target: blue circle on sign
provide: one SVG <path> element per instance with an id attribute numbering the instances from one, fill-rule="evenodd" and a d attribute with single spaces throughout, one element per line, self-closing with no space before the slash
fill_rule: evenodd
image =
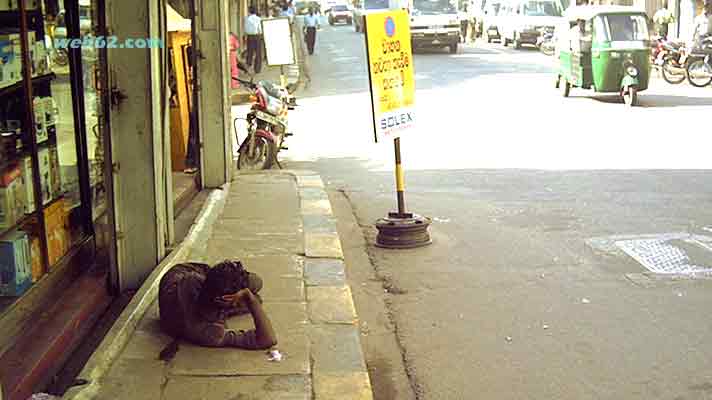
<path id="1" fill-rule="evenodd" d="M 385 30 L 388 37 L 392 37 L 395 33 L 395 29 L 396 29 L 395 23 L 392 17 L 388 16 L 385 22 Z"/>

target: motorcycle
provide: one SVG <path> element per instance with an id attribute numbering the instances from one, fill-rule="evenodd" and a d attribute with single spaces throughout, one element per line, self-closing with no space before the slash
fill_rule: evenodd
<path id="1" fill-rule="evenodd" d="M 665 41 L 660 41 L 658 44 L 658 49 L 655 53 L 655 57 L 652 64 L 661 71 L 662 76 L 665 81 L 671 84 L 680 84 L 686 79 L 686 64 L 683 58 L 685 51 L 683 43 L 676 43 Z"/>
<path id="2" fill-rule="evenodd" d="M 554 34 L 552 30 L 544 28 L 539 29 L 540 35 L 537 39 L 536 45 L 542 53 L 548 56 L 554 55 L 555 51 L 555 44 L 553 38 Z"/>
<path id="3" fill-rule="evenodd" d="M 233 122 L 237 144 L 239 144 L 237 168 L 241 170 L 268 170 L 275 163 L 281 168 L 277 157 L 280 150 L 287 150 L 283 143 L 286 137 L 293 136 L 288 131 L 288 110 L 294 110 L 297 105 L 295 97 L 288 92 L 286 88 L 280 86 L 264 80 L 256 83 L 234 77 L 232 79 L 237 81 L 246 87 L 252 92 L 251 97 L 252 105 L 245 119 L 248 125 L 246 138 L 240 144 L 236 122 L 239 118 Z"/>
<path id="4" fill-rule="evenodd" d="M 712 84 L 712 37 L 708 37 L 702 41 L 702 46 L 693 50 L 690 55 L 686 66 L 687 78 L 690 84 L 696 87 L 704 87 Z"/>

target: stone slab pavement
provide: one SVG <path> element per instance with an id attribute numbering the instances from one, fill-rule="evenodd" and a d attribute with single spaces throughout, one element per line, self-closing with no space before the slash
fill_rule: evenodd
<path id="1" fill-rule="evenodd" d="M 205 208 L 211 212 L 201 214 L 179 255 L 158 268 L 148 279 L 107 337 L 94 354 L 80 376 L 90 382 L 86 385 L 73 388 L 65 395 L 64 399 L 182 399 L 223 400 L 227 399 L 372 400 L 372 391 L 361 347 L 356 314 L 349 287 L 346 282 L 343 256 L 334 218 L 321 178 L 310 171 L 284 171 L 238 174 L 234 181 L 212 196 Z M 248 269 L 261 275 L 265 283 L 261 293 L 266 311 L 272 321 L 278 336 L 278 348 L 285 358 L 280 362 L 269 361 L 267 352 L 205 348 L 182 343 L 174 359 L 169 362 L 158 360 L 158 354 L 171 339 L 160 331 L 158 309 L 155 286 L 164 272 L 177 262 L 192 260 L 212 264 L 227 258 L 240 258 Z M 250 329 L 253 325 L 250 315 L 229 319 L 229 326 L 236 329 Z"/>

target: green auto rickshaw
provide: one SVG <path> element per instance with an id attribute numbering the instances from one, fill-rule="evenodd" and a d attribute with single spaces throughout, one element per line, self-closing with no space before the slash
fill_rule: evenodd
<path id="1" fill-rule="evenodd" d="M 648 18 L 644 11 L 628 6 L 591 6 L 573 6 L 565 11 L 563 21 L 556 29 L 554 40 L 556 41 L 556 54 L 559 65 L 556 87 L 562 90 L 564 97 L 568 97 L 571 87 L 591 89 L 599 93 L 619 93 L 628 106 L 636 106 L 638 93 L 648 88 L 650 73 L 650 45 L 648 29 Z"/>

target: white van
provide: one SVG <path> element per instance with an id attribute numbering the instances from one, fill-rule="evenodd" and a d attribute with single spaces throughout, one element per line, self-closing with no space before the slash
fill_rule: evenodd
<path id="1" fill-rule="evenodd" d="M 563 14 L 564 8 L 559 0 L 516 0 L 505 3 L 499 15 L 498 28 L 501 38 L 501 42 L 505 47 L 511 42 L 516 49 L 520 48 L 522 44 L 529 44 L 536 45 L 537 40 L 543 31 L 548 31 L 553 33 L 554 29 L 563 19 Z"/>

